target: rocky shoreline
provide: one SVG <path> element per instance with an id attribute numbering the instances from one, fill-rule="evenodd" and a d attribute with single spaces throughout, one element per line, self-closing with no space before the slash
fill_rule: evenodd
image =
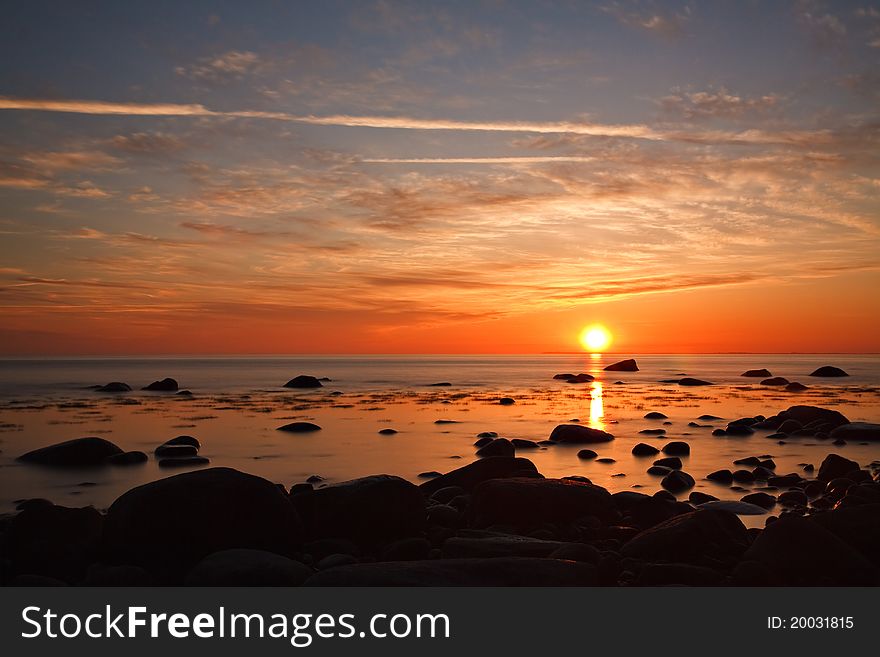
<path id="1" fill-rule="evenodd" d="M 693 490 L 686 503 L 673 496 L 694 487 L 695 475 L 683 472 L 680 456 L 691 451 L 687 443 L 674 440 L 661 449 L 640 442 L 633 450 L 635 457 L 661 456 L 650 465 L 661 478 L 661 489 L 652 494 L 632 490 L 612 493 L 582 477 L 544 478 L 531 460 L 515 455 L 522 446 L 498 437 L 482 436 L 482 458 L 445 474 L 433 473 L 420 485 L 384 473 L 336 484 L 302 483 L 289 487 L 229 468 L 206 468 L 168 477 L 128 490 L 103 513 L 91 507 L 69 508 L 41 499 L 21 501 L 18 512 L 0 519 L 1 583 L 13 586 L 83 585 L 92 586 L 188 585 L 317 586 L 870 586 L 880 584 L 880 461 L 862 465 L 832 452 L 817 466 L 805 463 L 802 473 L 777 474 L 772 459 L 759 456 L 740 459 L 727 468 L 697 476 L 738 489 L 738 483 L 764 482 L 762 489 L 733 502 Z M 835 410 L 796 405 L 771 417 L 741 418 L 727 424 L 723 435 L 743 435 L 756 429 L 771 429 L 780 436 L 807 435 L 835 441 L 880 439 L 879 425 L 851 422 Z M 51 467 L 72 467 L 101 460 L 118 465 L 141 462 L 141 453 L 124 452 L 110 442 L 91 437 L 32 451 L 20 460 Z M 174 465 L 199 465 L 199 441 L 191 437 L 178 437 L 160 445 L 154 455 Z M 560 425 L 545 443 L 593 443 L 614 440 L 612 435 L 576 425 Z M 779 512 L 767 517 L 764 529 L 746 528 L 737 514 L 766 513 L 768 509 Z"/>

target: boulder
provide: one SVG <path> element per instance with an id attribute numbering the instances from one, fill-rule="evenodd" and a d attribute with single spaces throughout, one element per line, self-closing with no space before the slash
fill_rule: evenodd
<path id="1" fill-rule="evenodd" d="M 525 439 L 513 438 L 511 442 L 515 449 L 519 450 L 528 449 L 540 449 L 540 446 L 537 442 Z"/>
<path id="2" fill-rule="evenodd" d="M 95 389 L 99 392 L 112 393 L 129 392 L 133 389 L 127 384 L 123 382 L 111 382 Z"/>
<path id="3" fill-rule="evenodd" d="M 632 448 L 631 453 L 636 456 L 652 456 L 657 454 L 661 451 L 659 449 L 650 445 L 643 443 L 638 443 Z"/>
<path id="4" fill-rule="evenodd" d="M 758 505 L 742 501 L 724 500 L 719 500 L 705 503 L 699 507 L 703 509 L 728 512 L 738 515 L 759 515 L 767 513 L 767 510 Z"/>
<path id="5" fill-rule="evenodd" d="M 662 449 L 663 453 L 670 456 L 685 456 L 690 454 L 690 447 L 687 442 L 679 441 L 673 441 L 666 444 Z"/>
<path id="6" fill-rule="evenodd" d="M 502 557 L 547 557 L 566 543 L 561 542 L 514 535 L 499 535 L 480 537 L 451 537 L 444 542 L 441 548 L 442 558 L 479 558 Z"/>
<path id="7" fill-rule="evenodd" d="M 834 366 L 827 365 L 818 368 L 811 373 L 810 376 L 817 377 L 843 377 L 850 376 L 845 371 Z"/>
<path id="8" fill-rule="evenodd" d="M 688 497 L 688 502 L 694 505 L 699 505 L 715 501 L 719 501 L 717 497 L 703 492 L 697 491 L 692 491 Z"/>
<path id="9" fill-rule="evenodd" d="M 519 557 L 498 558 L 445 559 L 439 560 L 366 563 L 339 567 L 317 573 L 306 581 L 305 586 L 364 587 L 390 586 L 399 587 L 428 586 L 448 587 L 453 586 L 551 586 L 595 586 L 599 584 L 597 568 L 588 563 L 551 559 Z"/>
<path id="10" fill-rule="evenodd" d="M 795 405 L 777 414 L 777 418 L 782 424 L 785 420 L 792 419 L 798 421 L 803 426 L 816 424 L 826 427 L 828 431 L 841 425 L 849 423 L 849 420 L 843 415 L 837 411 L 814 406 L 802 405 Z"/>
<path id="11" fill-rule="evenodd" d="M 852 423 L 841 425 L 832 430 L 830 436 L 833 439 L 841 439 L 854 442 L 880 442 L 880 424 L 876 423 L 860 422 L 852 422 Z"/>
<path id="12" fill-rule="evenodd" d="M 511 478 L 485 481 L 474 488 L 471 509 L 474 526 L 485 527 L 498 524 L 516 527 L 535 527 L 550 522 L 570 522 L 585 516 L 593 516 L 607 520 L 614 519 L 618 515 L 607 490 L 591 484 L 567 479 L 545 479 Z"/>
<path id="13" fill-rule="evenodd" d="M 207 465 L 211 462 L 207 457 L 192 455 L 186 456 L 173 456 L 162 458 L 158 461 L 158 466 L 164 469 L 173 468 L 197 467 Z"/>
<path id="14" fill-rule="evenodd" d="M 826 482 L 848 475 L 860 469 L 860 465 L 856 462 L 836 454 L 831 453 L 827 455 L 821 464 L 816 478 L 821 481 Z"/>
<path id="15" fill-rule="evenodd" d="M 59 467 L 81 467 L 102 465 L 107 458 L 124 452 L 121 448 L 109 441 L 98 437 L 84 437 L 59 443 L 31 451 L 18 457 L 17 461 Z"/>
<path id="16" fill-rule="evenodd" d="M 872 586 L 878 583 L 877 568 L 860 553 L 845 542 L 812 520 L 795 515 L 785 514 L 767 526 L 756 538 L 744 555 L 744 560 L 759 562 L 766 567 L 777 584 L 792 586 Z"/>
<path id="17" fill-rule="evenodd" d="M 208 554 L 233 548 L 248 548 L 264 550 L 288 556 L 293 554 L 303 540 L 302 523 L 288 496 L 276 485 L 264 479 L 228 468 L 212 468 L 168 477 L 134 488 L 117 499 L 108 509 L 103 536 L 103 548 L 110 557 L 118 561 L 144 567 L 174 581 Z"/>
<path id="18" fill-rule="evenodd" d="M 512 405 L 516 403 L 514 398 L 509 397 L 503 397 L 498 400 L 499 405 Z"/>
<path id="19" fill-rule="evenodd" d="M 369 476 L 323 487 L 291 498 L 304 521 L 308 532 L 312 538 L 347 538 L 366 549 L 383 545 L 396 539 L 418 535 L 424 529 L 426 514 L 423 490 L 402 478 L 383 474 Z M 441 481 L 443 477 L 433 478 L 430 483 Z"/>
<path id="20" fill-rule="evenodd" d="M 119 466 L 125 466 L 141 464 L 147 462 L 148 458 L 147 454 L 141 451 L 130 451 L 111 455 L 106 458 L 105 462 L 110 465 Z"/>
<path id="21" fill-rule="evenodd" d="M 236 587 L 299 586 L 313 574 L 312 568 L 284 556 L 263 550 L 249 549 L 230 549 L 216 552 L 207 556 L 195 565 L 186 576 L 185 582 L 186 586 L 205 586 L 210 587 L 229 586 Z"/>
<path id="22" fill-rule="evenodd" d="M 730 470 L 726 469 L 721 469 L 723 470 L 718 470 L 711 473 L 706 476 L 706 479 L 720 483 L 729 484 L 733 482 L 733 474 Z"/>
<path id="23" fill-rule="evenodd" d="M 769 509 L 775 506 L 777 500 L 774 496 L 764 492 L 756 492 L 746 495 L 740 499 L 741 501 L 749 504 L 756 505 L 764 509 Z"/>
<path id="24" fill-rule="evenodd" d="M 579 374 L 571 376 L 565 379 L 567 383 L 572 384 L 576 384 L 592 382 L 595 378 L 591 375 L 586 373 L 579 373 Z"/>
<path id="25" fill-rule="evenodd" d="M 308 422 L 293 422 L 276 428 L 276 430 L 281 431 L 295 433 L 306 433 L 318 431 L 322 429 L 319 425 Z"/>
<path id="26" fill-rule="evenodd" d="M 609 365 L 604 368 L 604 371 L 612 371 L 635 372 L 639 371 L 637 363 L 635 359 L 625 359 Z"/>
<path id="27" fill-rule="evenodd" d="M 746 528 L 736 515 L 727 511 L 701 508 L 697 510 L 674 517 L 640 533 L 626 543 L 620 551 L 625 556 L 654 561 L 677 563 L 702 564 L 708 558 L 724 561 L 739 558 L 750 544 Z M 710 501 L 709 505 L 718 503 Z"/>
<path id="28" fill-rule="evenodd" d="M 322 387 L 321 381 L 316 377 L 308 375 L 298 375 L 282 386 L 288 388 L 303 389 L 318 388 Z"/>
<path id="29" fill-rule="evenodd" d="M 812 515 L 810 519 L 857 550 L 876 566 L 880 567 L 880 504 L 879 503 L 856 505 L 848 508 L 839 508 L 823 513 Z"/>
<path id="30" fill-rule="evenodd" d="M 582 449 L 577 452 L 577 457 L 582 460 L 588 460 L 597 458 L 598 454 L 594 450 L 588 449 Z"/>
<path id="31" fill-rule="evenodd" d="M 671 457 L 665 457 L 654 461 L 653 465 L 667 468 L 671 470 L 680 469 L 682 468 L 682 462 L 680 458 L 675 456 Z"/>
<path id="32" fill-rule="evenodd" d="M 608 442 L 614 439 L 614 436 L 604 431 L 575 424 L 561 424 L 554 428 L 548 439 L 556 443 L 575 444 L 590 444 Z"/>
<path id="33" fill-rule="evenodd" d="M 511 441 L 504 438 L 496 438 L 478 449 L 476 453 L 477 457 L 513 457 L 515 454 L 515 448 Z"/>
<path id="34" fill-rule="evenodd" d="M 753 369 L 745 371 L 740 375 L 743 377 L 762 378 L 766 378 L 774 376 L 769 370 L 765 369 Z"/>
<path id="35" fill-rule="evenodd" d="M 679 470 L 671 470 L 661 481 L 661 486 L 665 489 L 673 493 L 678 493 L 693 487 L 695 484 L 694 478 L 687 473 Z"/>
<path id="36" fill-rule="evenodd" d="M 785 386 L 784 390 L 787 392 L 801 392 L 807 390 L 808 388 L 807 386 L 799 382 L 790 382 Z"/>
<path id="37" fill-rule="evenodd" d="M 479 460 L 423 483 L 419 487 L 425 496 L 430 496 L 441 489 L 454 486 L 461 488 L 463 492 L 470 492 L 479 484 L 484 481 L 509 477 L 541 477 L 535 466 L 529 459 L 518 457 L 488 457 Z"/>
<path id="38" fill-rule="evenodd" d="M 143 390 L 154 391 L 176 392 L 179 388 L 178 383 L 174 378 L 166 378 L 161 380 L 155 381 L 144 387 Z"/>
<path id="39" fill-rule="evenodd" d="M 182 445 L 194 447 L 197 451 L 201 448 L 201 444 L 199 440 L 192 436 L 184 435 L 180 435 L 165 442 L 162 446 L 178 446 Z"/>
<path id="40" fill-rule="evenodd" d="M 789 385 L 790 381 L 783 377 L 770 377 L 772 378 L 767 378 L 760 381 L 760 385 L 773 386 L 785 386 Z"/>
<path id="41" fill-rule="evenodd" d="M 157 458 L 172 457 L 181 457 L 196 456 L 198 452 L 197 448 L 191 445 L 174 445 L 162 444 L 154 450 L 154 454 Z"/>
<path id="42" fill-rule="evenodd" d="M 661 419 L 663 420 L 668 419 L 668 416 L 661 412 L 653 411 L 644 415 L 644 419 Z"/>
<path id="43" fill-rule="evenodd" d="M 713 383 L 703 380 L 690 377 L 685 377 L 678 380 L 677 383 L 682 386 L 701 386 L 714 385 Z"/>

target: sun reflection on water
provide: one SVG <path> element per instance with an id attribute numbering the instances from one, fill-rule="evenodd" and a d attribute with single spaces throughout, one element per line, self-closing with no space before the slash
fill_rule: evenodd
<path id="1" fill-rule="evenodd" d="M 603 397 L 603 386 L 599 381 L 593 381 L 590 395 L 590 418 L 589 423 L 591 427 L 604 430 L 605 426 L 603 419 L 604 418 Z"/>

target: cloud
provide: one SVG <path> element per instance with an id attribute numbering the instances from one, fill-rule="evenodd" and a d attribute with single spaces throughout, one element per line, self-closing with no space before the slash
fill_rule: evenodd
<path id="1" fill-rule="evenodd" d="M 600 9 L 605 12 L 615 17 L 621 24 L 634 28 L 657 34 L 667 38 L 679 38 L 684 35 L 686 23 L 690 20 L 690 8 L 686 5 L 681 11 L 675 12 L 665 8 L 659 8 L 653 3 L 628 2 L 628 3 L 614 2 Z"/>
<path id="2" fill-rule="evenodd" d="M 223 115 L 211 111 L 199 104 L 137 103 L 120 103 L 100 101 L 80 100 L 61 100 L 0 97 L 0 110 L 27 110 L 102 115 L 145 116 L 212 116 Z"/>
<path id="3" fill-rule="evenodd" d="M 27 162 L 39 170 L 48 172 L 88 170 L 104 170 L 114 168 L 122 163 L 119 159 L 100 151 L 62 151 L 60 152 L 35 152 L 22 155 L 21 159 Z"/>
<path id="4" fill-rule="evenodd" d="M 265 62 L 255 53 L 251 51 L 231 50 L 221 54 L 201 58 L 191 66 L 174 68 L 177 74 L 195 80 L 219 83 L 241 79 L 247 74 L 259 72 L 265 66 Z"/>
<path id="5" fill-rule="evenodd" d="M 690 92 L 678 91 L 659 99 L 657 103 L 665 112 L 688 119 L 721 118 L 741 118 L 747 115 L 765 113 L 778 108 L 783 98 L 776 94 L 766 94 L 762 96 L 748 98 L 733 94 L 722 87 L 717 90 Z"/>
<path id="6" fill-rule="evenodd" d="M 133 154 L 168 154 L 182 150 L 186 145 L 183 139 L 174 135 L 160 132 L 138 132 L 130 134 L 114 136 L 111 141 L 112 146 L 118 150 Z"/>
<path id="7" fill-rule="evenodd" d="M 808 33 L 813 44 L 819 49 L 831 49 L 842 44 L 847 35 L 846 25 L 835 15 L 822 12 L 818 3 L 807 0 L 800 2 L 801 7 L 798 14 L 798 18 Z"/>

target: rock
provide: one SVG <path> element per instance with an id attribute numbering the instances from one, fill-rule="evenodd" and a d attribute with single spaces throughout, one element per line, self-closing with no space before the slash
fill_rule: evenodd
<path id="1" fill-rule="evenodd" d="M 113 559 L 145 568 L 173 581 L 210 553 L 233 548 L 253 548 L 291 556 L 303 540 L 302 523 L 290 500 L 278 486 L 264 479 L 228 468 L 211 468 L 169 477 L 134 488 L 117 499 L 108 509 L 103 534 L 103 550 Z"/>
<path id="2" fill-rule="evenodd" d="M 458 528 L 462 523 L 462 515 L 458 508 L 455 507 L 450 504 L 436 504 L 428 507 L 426 520 L 428 525 L 452 528 Z"/>
<path id="3" fill-rule="evenodd" d="M 106 457 L 105 463 L 116 466 L 125 466 L 141 464 L 147 462 L 148 458 L 147 454 L 141 451 L 128 451 Z"/>
<path id="4" fill-rule="evenodd" d="M 513 457 L 515 454 L 515 448 L 511 441 L 504 438 L 497 438 L 477 450 L 476 455 L 480 457 L 491 457 L 495 456 L 504 457 Z"/>
<path id="5" fill-rule="evenodd" d="M 276 430 L 281 431 L 295 433 L 305 433 L 317 431 L 322 429 L 319 425 L 308 422 L 293 422 L 277 428 Z"/>
<path id="6" fill-rule="evenodd" d="M 732 483 L 733 479 L 733 474 L 730 470 L 726 469 L 721 469 L 723 470 L 718 470 L 711 473 L 706 476 L 706 479 L 724 484 L 728 484 Z"/>
<path id="7" fill-rule="evenodd" d="M 714 421 L 723 419 L 723 418 L 709 414 L 704 414 L 700 416 L 697 419 L 704 421 Z"/>
<path id="8" fill-rule="evenodd" d="M 758 457 L 751 456 L 735 460 L 733 463 L 736 465 L 755 466 L 759 465 L 761 461 Z"/>
<path id="9" fill-rule="evenodd" d="M 180 435 L 166 441 L 163 445 L 173 446 L 178 445 L 185 445 L 193 447 L 197 450 L 201 449 L 201 444 L 199 440 L 192 436 L 184 435 Z"/>
<path id="10" fill-rule="evenodd" d="M 741 374 L 742 377 L 762 378 L 773 377 L 772 373 L 766 369 L 752 369 L 748 370 Z"/>
<path id="11" fill-rule="evenodd" d="M 484 537 L 451 537 L 444 542 L 441 548 L 442 558 L 478 558 L 501 557 L 547 557 L 565 544 L 558 541 L 536 539 L 531 537 L 512 535 L 499 535 Z"/>
<path id="12" fill-rule="evenodd" d="M 663 561 L 676 563 L 703 564 L 707 558 L 726 560 L 739 558 L 749 545 L 747 530 L 737 516 L 727 511 L 701 508 L 697 510 L 674 517 L 642 532 L 630 540 L 622 547 L 621 552 L 624 556 L 654 561 Z M 714 505 L 718 502 L 710 502 L 706 505 Z"/>
<path id="13" fill-rule="evenodd" d="M 640 370 L 635 359 L 625 359 L 609 365 L 604 368 L 604 371 L 613 371 L 636 372 Z"/>
<path id="14" fill-rule="evenodd" d="M 594 451 L 590 449 L 582 449 L 577 452 L 577 457 L 582 460 L 588 460 L 597 458 L 598 454 Z"/>
<path id="15" fill-rule="evenodd" d="M 827 426 L 829 431 L 841 425 L 849 423 L 849 420 L 843 415 L 837 411 L 813 406 L 803 405 L 797 405 L 780 412 L 777 416 L 781 423 L 788 419 L 794 419 L 801 423 L 802 426 L 812 425 L 814 423 L 818 425 Z"/>
<path id="16" fill-rule="evenodd" d="M 51 577 L 71 584 L 80 581 L 88 564 L 95 560 L 102 532 L 103 518 L 93 507 L 71 508 L 45 503 L 26 505 L 9 523 L 4 542 L 4 557 L 11 561 L 13 573 Z"/>
<path id="17" fill-rule="evenodd" d="M 689 505 L 679 502 L 665 490 L 661 490 L 654 496 L 649 496 L 631 491 L 623 491 L 612 495 L 613 502 L 624 515 L 622 522 L 642 530 L 656 525 L 675 516 L 692 511 Z M 668 499 L 662 496 L 668 496 Z"/>
<path id="18" fill-rule="evenodd" d="M 880 567 L 880 504 L 875 503 L 843 508 L 838 508 L 828 512 L 812 515 L 810 519 L 842 540 L 857 550 L 876 566 Z"/>
<path id="19" fill-rule="evenodd" d="M 398 433 L 398 431 L 392 428 L 385 428 L 378 431 L 379 435 L 393 435 Z"/>
<path id="20" fill-rule="evenodd" d="M 498 436 L 497 432 L 491 431 L 486 431 L 478 434 L 477 433 L 477 438 L 497 438 Z"/>
<path id="21" fill-rule="evenodd" d="M 826 365 L 818 368 L 811 373 L 810 376 L 817 377 L 844 377 L 849 376 L 844 370 L 830 365 Z"/>
<path id="22" fill-rule="evenodd" d="M 714 385 L 713 383 L 703 380 L 690 377 L 686 377 L 677 381 L 678 384 L 682 386 L 701 386 Z"/>
<path id="23" fill-rule="evenodd" d="M 466 494 L 465 489 L 459 486 L 448 486 L 436 490 L 430 494 L 430 499 L 443 504 L 449 503 L 452 499 Z"/>
<path id="24" fill-rule="evenodd" d="M 654 429 L 644 429 L 639 431 L 639 434 L 650 435 L 663 435 L 666 433 L 666 429 L 660 428 Z"/>
<path id="25" fill-rule="evenodd" d="M 646 472 L 651 475 L 658 476 L 665 476 L 670 473 L 672 469 L 668 467 L 664 466 L 653 465 L 648 468 Z"/>
<path id="26" fill-rule="evenodd" d="M 123 450 L 111 442 L 98 437 L 84 437 L 63 442 L 34 450 L 20 456 L 17 460 L 22 462 L 59 467 L 78 467 L 103 465 L 108 457 L 123 453 Z"/>
<path id="27" fill-rule="evenodd" d="M 688 443 L 680 441 L 674 441 L 666 444 L 662 449 L 662 453 L 672 456 L 684 456 L 690 454 L 690 448 Z"/>
<path id="28" fill-rule="evenodd" d="M 428 559 L 431 551 L 431 544 L 427 539 L 420 537 L 409 537 L 390 543 L 383 548 L 380 554 L 379 561 L 412 561 Z"/>
<path id="29" fill-rule="evenodd" d="M 485 481 L 474 488 L 471 508 L 474 526 L 485 527 L 497 524 L 519 527 L 532 527 L 554 522 L 570 522 L 587 515 L 608 519 L 614 518 L 617 514 L 608 491 L 598 486 L 573 480 L 552 479 L 509 478 Z"/>
<path id="30" fill-rule="evenodd" d="M 574 424 L 561 424 L 554 428 L 549 437 L 550 440 L 558 443 L 573 444 L 588 444 L 608 442 L 614 439 L 613 435 L 601 430 Z"/>
<path id="31" fill-rule="evenodd" d="M 780 504 L 784 506 L 806 506 L 808 503 L 808 497 L 802 490 L 790 490 L 780 494 L 777 499 Z"/>
<path id="32" fill-rule="evenodd" d="M 756 505 L 764 509 L 769 509 L 776 505 L 776 499 L 774 496 L 764 492 L 756 492 L 746 495 L 740 499 L 741 501 L 749 504 Z"/>
<path id="33" fill-rule="evenodd" d="M 425 471 L 427 472 L 422 472 L 417 475 L 417 478 L 424 479 L 429 479 L 438 477 L 443 475 L 441 472 L 435 471 Z"/>
<path id="34" fill-rule="evenodd" d="M 172 457 L 161 458 L 158 462 L 158 466 L 161 468 L 199 467 L 200 466 L 207 465 L 211 462 L 208 458 L 201 456 L 170 456 Z"/>
<path id="35" fill-rule="evenodd" d="M 570 377 L 566 379 L 567 383 L 572 384 L 576 384 L 592 382 L 595 378 L 591 375 L 586 373 L 580 373 Z"/>
<path id="36" fill-rule="evenodd" d="M 173 445 L 163 444 L 156 448 L 154 452 L 156 457 L 181 457 L 196 456 L 199 450 L 195 447 L 190 445 Z"/>
<path id="37" fill-rule="evenodd" d="M 607 457 L 602 457 L 604 458 L 598 458 L 597 457 L 596 462 L 608 464 L 615 463 L 616 461 L 615 459 Z"/>
<path id="38" fill-rule="evenodd" d="M 678 457 L 666 457 L 654 461 L 653 464 L 655 466 L 659 466 L 671 469 L 681 469 L 682 465 L 682 460 Z"/>
<path id="39" fill-rule="evenodd" d="M 790 382 L 785 386 L 784 390 L 787 392 L 800 392 L 804 391 L 809 388 L 803 384 L 799 382 Z"/>
<path id="40" fill-rule="evenodd" d="M 250 549 L 231 549 L 216 552 L 205 557 L 190 570 L 185 579 L 186 586 L 207 586 L 211 587 L 226 586 L 240 587 L 251 586 L 299 586 L 314 573 L 311 568 L 290 558 L 262 550 Z"/>
<path id="41" fill-rule="evenodd" d="M 750 483 L 754 481 L 754 476 L 752 472 L 747 470 L 737 470 L 732 473 L 732 477 L 734 482 L 741 483 Z"/>
<path id="42" fill-rule="evenodd" d="M 636 581 L 637 586 L 720 586 L 724 584 L 724 576 L 719 572 L 707 567 L 676 563 L 658 563 L 656 564 L 647 564 L 642 568 Z"/>
<path id="43" fill-rule="evenodd" d="M 508 397 L 504 397 L 500 399 L 499 399 L 498 403 L 501 405 L 511 405 L 516 404 L 515 399 Z"/>
<path id="44" fill-rule="evenodd" d="M 793 486 L 802 481 L 802 477 L 796 473 L 791 473 L 784 475 L 770 476 L 767 480 L 768 485 L 778 487 L 786 487 Z"/>
<path id="45" fill-rule="evenodd" d="M 481 448 L 493 442 L 494 438 L 486 437 L 481 437 L 483 438 L 478 438 L 478 440 L 474 442 L 474 447 Z"/>
<path id="46" fill-rule="evenodd" d="M 424 586 L 597 586 L 599 581 L 596 567 L 590 564 L 552 559 L 510 557 L 508 558 L 462 559 L 368 563 L 341 567 L 319 572 L 306 581 L 305 586 L 390 586 L 401 587 Z"/>
<path id="47" fill-rule="evenodd" d="M 430 496 L 441 489 L 453 486 L 461 488 L 464 492 L 470 492 L 479 484 L 484 481 L 509 477 L 520 477 L 525 476 L 540 477 L 536 467 L 529 459 L 518 457 L 490 457 L 481 459 L 433 479 L 420 484 L 419 488 L 426 496 Z"/>
<path id="48" fill-rule="evenodd" d="M 452 385 L 451 382 L 442 381 L 444 382 L 437 382 L 429 384 L 426 385 L 429 387 L 449 387 Z"/>
<path id="49" fill-rule="evenodd" d="M 872 586 L 878 582 L 877 569 L 860 553 L 835 535 L 812 520 L 788 513 L 769 525 L 759 534 L 744 555 L 744 560 L 756 561 L 766 566 L 777 584 L 792 586 Z"/>
<path id="50" fill-rule="evenodd" d="M 803 428 L 802 424 L 796 420 L 792 419 L 787 419 L 781 423 L 777 429 L 779 433 L 784 433 L 788 434 Z"/>
<path id="51" fill-rule="evenodd" d="M 843 477 L 861 469 L 858 463 L 836 454 L 831 453 L 827 455 L 821 464 L 817 476 L 818 481 L 828 482 L 837 478 Z"/>
<path id="52" fill-rule="evenodd" d="M 159 381 L 155 381 L 144 387 L 143 390 L 154 391 L 176 392 L 179 388 L 178 383 L 174 378 L 166 378 Z"/>
<path id="53" fill-rule="evenodd" d="M 653 411 L 644 415 L 644 419 L 660 419 L 664 420 L 669 417 L 661 412 Z"/>
<path id="54" fill-rule="evenodd" d="M 574 377 L 575 375 L 572 373 L 558 373 L 553 376 L 554 381 L 555 380 L 566 380 Z"/>
<path id="55" fill-rule="evenodd" d="M 692 491 L 688 497 L 688 502 L 695 505 L 699 505 L 714 501 L 718 501 L 718 498 L 712 495 L 698 491 Z"/>
<path id="56" fill-rule="evenodd" d="M 755 430 L 751 426 L 744 424 L 731 424 L 726 428 L 725 433 L 726 435 L 739 436 L 746 436 L 754 434 Z"/>
<path id="57" fill-rule="evenodd" d="M 319 570 L 325 570 L 338 567 L 350 565 L 358 563 L 358 559 L 351 555 L 347 554 L 331 554 L 318 561 L 315 567 Z"/>
<path id="58" fill-rule="evenodd" d="M 123 382 L 111 382 L 97 388 L 98 392 L 112 393 L 129 392 L 133 389 L 127 384 Z"/>
<path id="59" fill-rule="evenodd" d="M 876 442 L 880 441 L 880 424 L 876 423 L 860 422 L 852 422 L 852 423 L 841 425 L 832 430 L 830 436 L 833 439 L 842 439 L 848 441 L 853 441 Z"/>
<path id="60" fill-rule="evenodd" d="M 425 501 L 422 489 L 403 479 L 388 475 L 374 475 L 323 487 L 292 498 L 295 505 L 306 526 L 308 533 L 314 538 L 346 538 L 366 548 L 383 545 L 393 540 L 418 535 L 425 527 Z M 436 477 L 425 484 L 440 482 L 444 477 Z"/>
<path id="61" fill-rule="evenodd" d="M 790 382 L 786 378 L 782 377 L 772 377 L 760 381 L 760 385 L 773 386 L 787 386 Z"/>
<path id="62" fill-rule="evenodd" d="M 298 375 L 286 383 L 283 387 L 300 389 L 317 388 L 323 387 L 321 381 L 316 377 L 308 375 Z"/>
<path id="63" fill-rule="evenodd" d="M 637 443 L 632 449 L 631 454 L 638 456 L 650 456 L 658 454 L 660 451 L 659 449 L 650 445 L 643 443 Z"/>
<path id="64" fill-rule="evenodd" d="M 541 447 L 537 442 L 525 439 L 514 438 L 511 441 L 515 449 L 519 450 L 522 449 L 538 449 Z"/>
<path id="65" fill-rule="evenodd" d="M 695 483 L 694 479 L 688 473 L 678 470 L 673 470 L 664 477 L 661 482 L 661 486 L 665 489 L 673 493 L 678 493 L 693 487 Z"/>

